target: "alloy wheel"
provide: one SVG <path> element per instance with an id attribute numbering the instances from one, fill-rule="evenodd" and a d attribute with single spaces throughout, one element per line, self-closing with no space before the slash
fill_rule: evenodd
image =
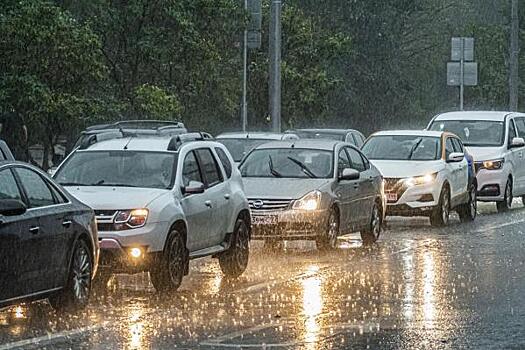
<path id="1" fill-rule="evenodd" d="M 339 229 L 339 225 L 337 217 L 335 211 L 332 211 L 329 218 L 329 225 L 327 235 L 328 233 L 328 241 L 330 248 L 335 248 L 337 245 L 337 238 Z"/>
<path id="2" fill-rule="evenodd" d="M 73 262 L 72 276 L 73 282 L 73 290 L 75 298 L 79 301 L 82 302 L 88 298 L 89 298 L 90 287 L 91 281 L 91 260 L 87 251 L 84 246 L 80 246 L 76 251 L 75 256 Z"/>
<path id="3" fill-rule="evenodd" d="M 179 235 L 171 241 L 169 253 L 168 258 L 168 270 L 170 278 L 173 283 L 178 284 L 181 279 L 184 272 L 184 247 L 181 239 Z"/>

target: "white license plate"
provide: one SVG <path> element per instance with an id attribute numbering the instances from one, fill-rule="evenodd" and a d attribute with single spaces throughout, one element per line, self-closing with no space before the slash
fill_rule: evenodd
<path id="1" fill-rule="evenodd" d="M 387 201 L 390 202 L 397 202 L 398 198 L 398 197 L 397 193 L 388 193 L 386 194 L 387 198 Z"/>
<path id="2" fill-rule="evenodd" d="M 277 216 L 273 215 L 266 215 L 264 216 L 253 216 L 252 219 L 252 224 L 255 225 L 273 225 L 277 224 Z"/>

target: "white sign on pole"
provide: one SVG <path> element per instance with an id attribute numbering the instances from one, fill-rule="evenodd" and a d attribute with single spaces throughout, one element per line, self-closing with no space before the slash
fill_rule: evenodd
<path id="1" fill-rule="evenodd" d="M 451 61 L 461 61 L 462 59 L 465 61 L 474 61 L 474 38 L 466 38 L 454 37 L 451 41 Z M 463 50 L 461 49 L 463 44 Z"/>
<path id="2" fill-rule="evenodd" d="M 478 68 L 476 62 L 464 62 L 463 82 L 465 86 L 476 86 L 478 83 Z M 452 86 L 460 86 L 461 82 L 461 62 L 447 62 L 447 85 Z"/>

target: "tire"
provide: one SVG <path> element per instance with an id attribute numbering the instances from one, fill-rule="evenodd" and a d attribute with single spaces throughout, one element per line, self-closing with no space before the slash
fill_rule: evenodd
<path id="1" fill-rule="evenodd" d="M 233 237 L 232 246 L 225 252 L 219 255 L 219 264 L 222 271 L 227 277 L 237 278 L 246 270 L 249 259 L 249 247 L 250 235 L 249 228 L 244 219 L 240 218 L 236 222 Z"/>
<path id="2" fill-rule="evenodd" d="M 87 306 L 90 296 L 92 284 L 93 262 L 93 258 L 86 242 L 83 239 L 76 241 L 65 287 L 59 292 L 49 298 L 49 302 L 54 309 L 60 312 L 73 312 L 82 310 Z"/>
<path id="3" fill-rule="evenodd" d="M 501 213 L 502 212 L 506 212 L 511 209 L 513 199 L 512 194 L 512 180 L 509 178 L 506 183 L 504 196 L 504 200 L 499 202 L 496 202 L 497 207 L 497 211 Z"/>
<path id="4" fill-rule="evenodd" d="M 184 236 L 174 228 L 170 233 L 163 253 L 157 266 L 150 271 L 150 275 L 151 281 L 157 292 L 163 293 L 176 291 L 180 287 L 189 259 L 189 255 L 185 245 Z"/>
<path id="5" fill-rule="evenodd" d="M 337 248 L 337 238 L 340 232 L 340 221 L 338 209 L 334 207 L 330 212 L 327 227 L 324 233 L 316 238 L 316 245 L 318 250 L 332 250 Z"/>
<path id="6" fill-rule="evenodd" d="M 381 233 L 382 227 L 382 215 L 381 210 L 375 202 L 373 207 L 370 221 L 365 229 L 361 230 L 361 237 L 364 245 L 368 246 L 374 244 L 378 239 Z"/>
<path id="7" fill-rule="evenodd" d="M 450 195 L 448 187 L 443 187 L 441 192 L 439 201 L 438 205 L 432 212 L 430 216 L 430 222 L 432 226 L 436 227 L 440 227 L 448 225 L 450 213 Z"/>
<path id="8" fill-rule="evenodd" d="M 463 204 L 459 207 L 458 212 L 461 222 L 470 222 L 474 221 L 477 215 L 477 193 L 476 184 L 471 184 L 469 191 L 469 198 L 467 203 Z"/>

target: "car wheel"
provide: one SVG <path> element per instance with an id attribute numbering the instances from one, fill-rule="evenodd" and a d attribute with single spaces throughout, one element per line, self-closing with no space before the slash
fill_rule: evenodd
<path id="1" fill-rule="evenodd" d="M 172 292 L 178 289 L 182 282 L 188 260 L 188 255 L 183 236 L 181 233 L 176 230 L 172 230 L 170 234 L 159 264 L 150 271 L 150 275 L 151 281 L 157 292 Z"/>
<path id="2" fill-rule="evenodd" d="M 438 205 L 432 212 L 430 217 L 430 221 L 432 226 L 439 227 L 448 225 L 450 213 L 450 196 L 448 187 L 444 187 L 441 192 L 441 193 Z"/>
<path id="3" fill-rule="evenodd" d="M 505 189 L 504 200 L 496 203 L 498 212 L 505 212 L 511 209 L 513 199 L 512 192 L 512 182 L 510 178 L 507 181 Z"/>
<path id="4" fill-rule="evenodd" d="M 88 246 L 84 240 L 78 240 L 75 245 L 71 263 L 65 287 L 59 292 L 49 298 L 50 305 L 58 311 L 67 311 L 72 312 L 80 310 L 86 307 L 89 301 L 92 283 L 92 278 L 93 266 L 92 255 Z"/>
<path id="5" fill-rule="evenodd" d="M 381 211 L 376 203 L 375 203 L 373 207 L 372 212 L 371 219 L 368 225 L 365 229 L 361 231 L 361 237 L 364 245 L 370 245 L 376 242 L 380 235 L 382 227 L 382 216 Z"/>
<path id="6" fill-rule="evenodd" d="M 339 236 L 340 226 L 339 213 L 337 209 L 333 208 L 330 212 L 328 220 L 328 225 L 323 235 L 316 238 L 316 245 L 319 250 L 331 250 L 337 248 L 337 237 Z"/>
<path id="7" fill-rule="evenodd" d="M 219 255 L 219 264 L 223 273 L 227 276 L 235 278 L 241 275 L 246 270 L 249 259 L 249 229 L 247 223 L 241 218 L 239 218 L 236 223 L 233 238 L 232 246 L 225 252 Z"/>
<path id="8" fill-rule="evenodd" d="M 468 222 L 472 221 L 476 218 L 477 214 L 477 190 L 475 184 L 470 186 L 468 202 L 464 204 L 459 208 L 458 213 L 462 222 Z"/>

